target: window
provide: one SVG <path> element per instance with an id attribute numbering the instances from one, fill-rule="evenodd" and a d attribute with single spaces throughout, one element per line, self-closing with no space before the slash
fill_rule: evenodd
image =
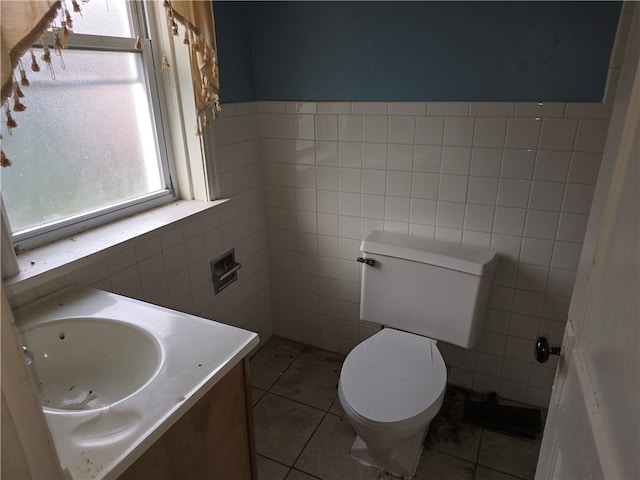
<path id="1" fill-rule="evenodd" d="M 164 130 L 161 96 L 158 81 L 161 71 L 158 52 L 153 52 L 154 37 L 150 22 L 146 21 L 143 3 L 120 0 L 98 0 L 82 4 L 82 16 L 76 14 L 68 48 L 58 57 L 52 52 L 51 70 L 40 60 L 40 73 L 29 72 L 30 57 L 24 59 L 31 85 L 25 89 L 27 110 L 13 116 L 20 126 L 11 135 L 3 128 L 3 148 L 13 162 L 13 166 L 2 169 L 1 188 L 13 242 L 23 246 L 34 246 L 173 200 L 174 196 L 169 157 L 169 133 Z M 135 50 L 136 37 L 145 37 L 143 51 Z M 38 61 L 44 51 L 34 47 L 34 53 Z M 53 44 L 52 37 L 46 43 Z"/>

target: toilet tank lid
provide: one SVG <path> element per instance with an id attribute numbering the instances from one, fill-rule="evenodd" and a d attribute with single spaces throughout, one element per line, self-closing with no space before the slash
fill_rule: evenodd
<path id="1" fill-rule="evenodd" d="M 360 251 L 372 254 L 376 254 L 415 261 L 480 276 L 490 271 L 497 259 L 496 253 L 488 250 L 482 250 L 439 242 L 416 236 L 382 232 L 374 230 L 362 241 Z"/>

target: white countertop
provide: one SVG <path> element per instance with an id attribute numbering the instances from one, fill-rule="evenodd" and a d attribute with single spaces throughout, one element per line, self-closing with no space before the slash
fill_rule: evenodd
<path id="1" fill-rule="evenodd" d="M 162 363 L 156 376 L 137 393 L 110 406 L 94 410 L 76 410 L 44 409 L 46 419 L 51 432 L 60 462 L 73 479 L 114 479 L 120 475 L 154 442 L 234 366 L 246 356 L 259 342 L 257 334 L 234 327 L 114 294 L 84 287 L 72 286 L 13 312 L 19 329 L 24 331 L 37 323 L 67 318 L 92 317 L 129 322 L 149 332 L 159 341 L 162 352 Z"/>

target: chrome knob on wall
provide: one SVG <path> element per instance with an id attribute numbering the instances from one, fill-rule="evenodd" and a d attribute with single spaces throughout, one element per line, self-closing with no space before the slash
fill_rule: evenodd
<path id="1" fill-rule="evenodd" d="M 537 338 L 534 348 L 534 355 L 536 360 L 540 363 L 546 363 L 549 359 L 550 355 L 560 355 L 561 351 L 561 346 L 550 345 L 546 337 L 541 336 Z"/>

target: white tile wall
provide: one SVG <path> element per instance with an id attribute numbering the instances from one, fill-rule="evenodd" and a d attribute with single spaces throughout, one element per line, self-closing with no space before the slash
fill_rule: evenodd
<path id="1" fill-rule="evenodd" d="M 376 330 L 358 319 L 359 271 L 356 259 L 360 240 L 373 229 L 409 233 L 443 241 L 496 250 L 501 256 L 484 328 L 477 346 L 469 350 L 443 345 L 451 381 L 480 390 L 494 390 L 504 397 L 544 405 L 549 397 L 555 364 L 536 365 L 531 354 L 534 337 L 543 333 L 560 343 L 604 142 L 610 109 L 585 105 L 499 102 L 317 103 L 314 115 L 283 114 L 280 102 L 258 102 L 261 154 L 266 172 L 267 208 L 274 331 L 280 335 L 344 353 Z M 304 163 L 304 177 L 294 185 L 304 189 L 304 200 L 285 194 L 292 187 L 290 169 L 301 165 L 289 151 L 272 156 L 267 149 L 281 131 L 289 149 L 297 140 L 310 140 L 307 125 L 315 125 L 315 165 L 310 152 Z M 316 214 L 289 217 L 283 211 Z"/>

